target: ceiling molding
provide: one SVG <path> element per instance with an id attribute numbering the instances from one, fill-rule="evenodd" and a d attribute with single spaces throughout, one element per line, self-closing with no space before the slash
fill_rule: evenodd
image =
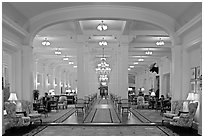
<path id="1" fill-rule="evenodd" d="M 86 6 L 79 6 L 68 8 L 64 8 L 53 10 L 46 12 L 45 12 L 34 17 L 29 20 L 30 24 L 27 28 L 32 33 L 30 38 L 28 39 L 33 39 L 33 38 L 39 31 L 48 26 L 61 22 L 71 20 L 91 19 L 95 19 L 104 18 L 108 19 L 112 18 L 112 19 L 133 20 L 137 20 L 142 21 L 156 25 L 162 28 L 172 37 L 175 32 L 174 31 L 176 21 L 171 17 L 167 15 L 160 12 L 144 8 L 127 6 L 106 6 L 99 5 L 91 6 L 93 5 L 90 5 Z"/>
<path id="2" fill-rule="evenodd" d="M 202 21 L 202 13 L 199 13 L 199 14 L 187 23 L 178 30 L 176 31 L 176 35 L 179 36 L 181 35 L 186 31 L 192 27 L 197 23 L 200 21 Z"/>
<path id="3" fill-rule="evenodd" d="M 159 30 L 138 30 L 136 31 L 130 31 L 130 35 L 136 36 L 139 35 L 143 35 L 154 36 L 158 36 L 156 37 L 161 36 L 169 36 L 165 31 Z"/>
<path id="4" fill-rule="evenodd" d="M 20 34 L 25 37 L 28 35 L 28 32 L 26 31 L 21 27 L 9 18 L 5 15 L 3 13 L 2 18 L 2 22 L 6 24 L 7 25 Z"/>
<path id="5" fill-rule="evenodd" d="M 11 40 L 4 37 L 2 37 L 3 46 L 2 44 L 3 50 L 5 48 L 10 51 L 11 50 L 12 51 L 16 51 L 21 49 L 18 45 L 18 44 Z M 5 47 L 5 45 L 6 45 L 6 46 Z"/>

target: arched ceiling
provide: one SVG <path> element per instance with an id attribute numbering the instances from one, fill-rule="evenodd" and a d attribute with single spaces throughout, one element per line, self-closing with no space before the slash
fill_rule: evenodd
<path id="1" fill-rule="evenodd" d="M 171 45 L 171 41 L 169 36 L 160 28 L 154 25 L 147 23 L 139 21 L 123 20 L 103 20 L 104 23 L 108 25 L 108 30 L 103 32 L 96 30 L 97 25 L 101 23 L 102 20 L 97 20 L 95 19 L 91 20 L 87 20 L 69 21 L 53 25 L 42 30 L 35 37 L 33 42 L 34 52 L 39 61 L 44 62 L 52 66 L 59 66 L 62 64 L 67 64 L 67 68 L 72 68 L 77 65 L 77 46 L 79 41 L 86 45 L 88 52 L 91 56 L 93 62 L 96 66 L 100 59 L 103 55 L 103 51 L 101 46 L 97 43 L 103 39 L 108 42 L 108 46 L 104 47 L 104 55 L 109 63 L 112 63 L 114 58 L 115 52 L 118 46 L 122 44 L 124 39 L 129 46 L 129 66 L 134 65 L 135 69 L 138 67 L 146 67 L 155 62 L 160 58 L 164 56 L 171 56 L 171 51 L 170 49 Z M 41 43 L 45 37 L 51 42 L 51 46 L 47 47 L 41 45 Z M 165 46 L 159 47 L 155 44 L 160 38 L 165 41 Z M 55 55 L 54 52 L 58 48 L 62 51 L 62 55 Z M 145 55 L 145 53 L 149 49 L 154 53 L 151 55 Z M 69 61 L 65 61 L 62 60 L 65 55 L 68 55 Z M 139 62 L 138 60 L 140 57 L 144 58 L 144 62 Z M 69 62 L 70 61 L 75 63 L 70 66 Z M 137 62 L 140 64 L 135 65 L 135 62 Z"/>
<path id="2" fill-rule="evenodd" d="M 61 23 L 54 24 L 41 30 L 42 31 L 38 32 L 33 41 L 33 50 L 35 57 L 37 57 L 38 61 L 45 63 L 52 67 L 58 67 L 63 66 L 63 68 L 74 70 L 77 63 L 77 47 L 79 42 L 87 45 L 88 52 L 91 56 L 93 63 L 96 64 L 103 55 L 102 52 L 102 48 L 97 44 L 103 38 L 108 41 L 108 45 L 105 49 L 104 54 L 108 59 L 111 64 L 111 59 L 114 59 L 114 52 L 117 48 L 116 47 L 123 44 L 124 42 L 127 43 L 129 48 L 128 63 L 129 66 L 135 66 L 135 68 L 131 69 L 130 72 L 134 72 L 138 69 L 142 67 L 147 67 L 151 64 L 157 61 L 162 57 L 166 56 L 171 57 L 171 49 L 172 41 L 170 36 L 164 30 L 157 26 L 147 22 L 136 20 L 108 19 L 103 19 L 99 18 L 89 19 L 87 18 L 75 20 L 66 21 Z M 138 7 L 145 8 L 160 12 L 169 16 L 176 20 L 194 3 L 186 2 L 187 3 L 179 2 L 175 2 L 171 3 L 165 2 L 154 3 L 150 2 L 107 2 L 103 3 L 95 2 L 91 3 L 85 2 L 66 2 L 68 3 L 61 2 L 57 3 L 57 2 L 42 3 L 24 2 L 20 3 L 16 2 L 9 3 L 14 7 L 29 20 L 34 17 L 51 10 L 62 8 L 70 8 L 74 6 L 95 5 L 114 5 L 125 6 Z M 98 31 L 96 28 L 97 26 L 102 20 L 108 25 L 108 30 L 103 32 Z M 51 42 L 51 46 L 47 47 L 41 45 L 41 43 L 45 37 Z M 160 38 L 165 41 L 165 45 L 159 47 L 155 44 Z M 62 51 L 62 55 L 55 55 L 54 52 L 58 47 Z M 64 61 L 62 59 L 64 55 L 68 55 L 69 61 Z M 146 55 L 145 53 L 148 49 L 154 53 L 151 55 Z M 139 62 L 138 59 L 140 58 L 144 58 L 144 62 Z M 75 63 L 71 66 L 69 62 L 70 61 Z M 139 64 L 135 64 L 136 61 Z"/>

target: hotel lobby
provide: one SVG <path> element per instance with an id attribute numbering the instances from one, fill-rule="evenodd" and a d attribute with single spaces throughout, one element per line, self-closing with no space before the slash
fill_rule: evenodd
<path id="1" fill-rule="evenodd" d="M 202 2 L 2 2 L 2 132 L 2 136 L 202 136 Z"/>

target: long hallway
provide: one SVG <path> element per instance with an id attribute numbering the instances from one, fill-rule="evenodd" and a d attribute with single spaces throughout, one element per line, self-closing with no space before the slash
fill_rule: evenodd
<path id="1" fill-rule="evenodd" d="M 47 136 L 86 135 L 142 135 L 170 136 L 175 135 L 202 135 L 202 50 L 202 1 L 198 2 L 139 2 L 135 1 L 123 2 L 96 2 L 51 2 L 2 2 L 2 119 L 2 136 Z"/>
<path id="2" fill-rule="evenodd" d="M 84 112 L 81 110 L 78 111 L 74 109 L 75 111 L 66 119 L 61 123 L 56 123 L 53 125 L 52 123 L 47 127 L 35 135 L 40 136 L 46 135 L 47 136 L 58 135 L 62 136 L 67 135 L 78 135 L 76 136 L 85 135 L 158 135 L 162 136 L 171 135 L 174 133 L 170 134 L 156 124 L 154 125 L 147 119 L 144 118 L 139 112 L 134 109 L 129 110 L 122 113 L 116 109 L 115 108 L 112 102 L 109 98 L 105 99 L 106 98 L 100 98 L 96 99 L 90 110 Z M 146 130 L 148 130 L 148 133 L 146 133 Z"/>

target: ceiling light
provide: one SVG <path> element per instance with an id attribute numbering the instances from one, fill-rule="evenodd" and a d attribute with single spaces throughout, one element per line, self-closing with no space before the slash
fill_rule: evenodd
<path id="1" fill-rule="evenodd" d="M 143 60 L 145 59 L 142 58 L 138 59 L 138 61 L 145 61 Z"/>
<path id="2" fill-rule="evenodd" d="M 108 42 L 104 40 L 104 37 L 102 41 L 99 41 L 99 45 L 102 46 L 107 46 L 108 44 Z"/>
<path id="3" fill-rule="evenodd" d="M 56 49 L 55 51 L 55 55 L 61 55 L 61 50 L 60 49 Z"/>
<path id="4" fill-rule="evenodd" d="M 160 46 L 164 45 L 164 41 L 163 40 L 162 41 L 160 37 L 159 41 L 156 42 L 157 47 L 158 46 Z"/>
<path id="5" fill-rule="evenodd" d="M 104 31 L 108 29 L 108 26 L 107 25 L 102 22 L 104 21 L 100 21 L 103 23 L 101 23 L 97 26 L 97 30 L 102 31 Z"/>
<path id="6" fill-rule="evenodd" d="M 72 66 L 75 68 L 77 68 L 77 66 Z"/>
<path id="7" fill-rule="evenodd" d="M 42 40 L 42 45 L 45 46 L 50 46 L 51 44 L 47 38 L 44 38 L 43 42 Z"/>
<path id="8" fill-rule="evenodd" d="M 147 55 L 152 55 L 153 52 L 151 51 L 149 51 L 149 49 L 144 53 Z"/>
<path id="9" fill-rule="evenodd" d="M 138 62 L 134 62 L 133 64 L 138 64 Z"/>
<path id="10" fill-rule="evenodd" d="M 74 64 L 74 62 L 69 62 L 70 65 Z"/>
<path id="11" fill-rule="evenodd" d="M 134 68 L 134 66 L 129 66 L 130 68 Z"/>
<path id="12" fill-rule="evenodd" d="M 132 69 L 128 68 L 129 71 Z"/>
<path id="13" fill-rule="evenodd" d="M 146 51 L 145 54 L 148 55 L 152 55 L 152 51 Z"/>
<path id="14" fill-rule="evenodd" d="M 68 61 L 69 57 L 68 59 L 68 56 L 64 56 L 63 59 L 64 61 Z"/>
<path id="15" fill-rule="evenodd" d="M 101 46 L 107 46 L 108 45 L 107 41 L 100 41 L 99 44 Z"/>

